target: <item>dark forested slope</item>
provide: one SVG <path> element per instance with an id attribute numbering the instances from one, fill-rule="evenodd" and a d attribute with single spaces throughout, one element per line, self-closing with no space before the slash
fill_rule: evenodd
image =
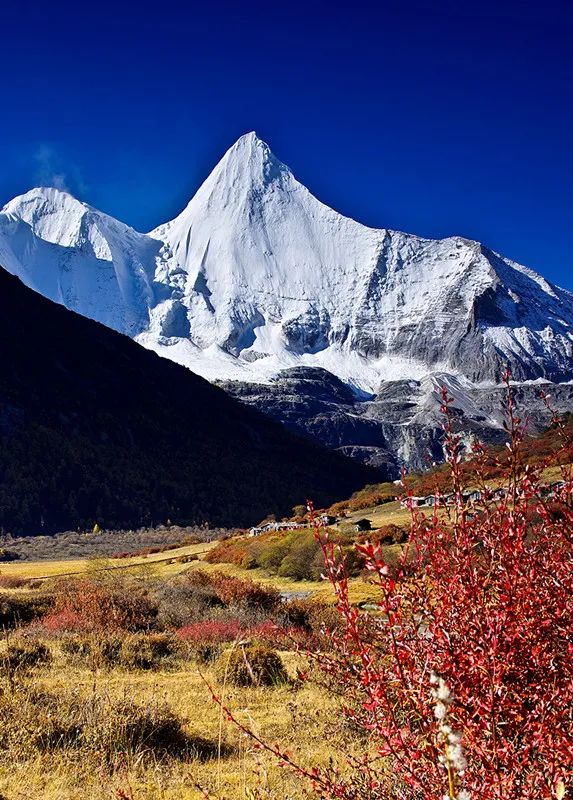
<path id="1" fill-rule="evenodd" d="M 271 511 L 282 513 L 309 496 L 322 504 L 348 495 L 363 484 L 376 479 L 376 473 L 296 436 L 265 416 L 242 405 L 191 372 L 153 354 L 123 336 L 55 304 L 25 287 L 20 281 L 0 269 L 0 527 L 12 533 L 43 533 L 98 524 L 108 527 L 127 526 L 173 521 L 236 525 L 254 523 Z"/>

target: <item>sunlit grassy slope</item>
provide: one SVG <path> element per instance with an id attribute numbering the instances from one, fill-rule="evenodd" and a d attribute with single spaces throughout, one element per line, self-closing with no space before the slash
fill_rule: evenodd
<path id="1" fill-rule="evenodd" d="M 54 561 L 49 560 L 35 561 L 17 561 L 0 564 L 0 575 L 10 575 L 33 578 L 46 578 L 58 576 L 79 574 L 100 569 L 126 569 L 147 566 L 151 566 L 155 569 L 166 569 L 171 566 L 169 562 L 179 557 L 189 555 L 204 555 L 215 543 L 198 543 L 162 553 L 151 554 L 145 557 L 140 556 L 132 558 L 112 559 L 105 559 L 100 563 L 95 559 L 64 560 Z M 176 572 L 186 568 L 187 564 L 176 564 L 171 571 Z"/>

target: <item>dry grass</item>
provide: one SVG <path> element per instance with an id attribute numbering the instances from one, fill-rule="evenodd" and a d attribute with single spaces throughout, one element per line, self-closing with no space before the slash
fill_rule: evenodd
<path id="1" fill-rule="evenodd" d="M 97 559 L 64 560 L 54 561 L 20 561 L 1 563 L 0 568 L 0 575 L 24 577 L 37 579 L 67 575 L 83 574 L 89 571 L 95 571 L 99 568 L 104 569 L 132 570 L 138 568 L 151 566 L 164 572 L 174 574 L 185 569 L 187 565 L 176 561 L 183 556 L 202 556 L 210 549 L 215 546 L 216 542 L 200 543 L 186 546 L 162 553 L 152 554 L 145 557 L 139 556 L 132 558 L 97 560 Z"/>
<path id="2" fill-rule="evenodd" d="M 116 670 L 95 675 L 91 671 L 67 666 L 56 651 L 53 667 L 40 669 L 34 674 L 33 689 L 64 695 L 72 690 L 86 697 L 96 693 L 112 702 L 134 701 L 140 705 L 167 704 L 177 716 L 184 720 L 184 731 L 191 738 L 198 736 L 216 742 L 222 725 L 222 740 L 231 750 L 220 759 L 202 760 L 192 757 L 163 759 L 128 755 L 117 759 L 111 767 L 95 752 L 77 754 L 65 749 L 32 755 L 0 750 L 0 794 L 10 800 L 98 800 L 125 797 L 135 800 L 189 800 L 203 797 L 200 788 L 207 789 L 212 797 L 234 800 L 247 797 L 246 787 L 259 790 L 258 796 L 301 800 L 305 795 L 302 785 L 288 771 L 276 765 L 271 758 L 252 751 L 250 740 L 238 734 L 210 699 L 208 690 L 197 669 L 188 667 L 178 672 L 132 673 Z M 277 688 L 225 688 L 226 700 L 240 719 L 270 741 L 288 741 L 290 749 L 303 765 L 323 763 L 342 746 L 348 747 L 349 735 L 336 712 L 336 701 L 327 697 L 317 687 L 288 684 Z M 295 655 L 283 652 L 283 657 L 293 675 Z M 206 668 L 206 679 L 217 686 L 216 670 Z M 15 690 L 24 698 L 32 683 Z"/>

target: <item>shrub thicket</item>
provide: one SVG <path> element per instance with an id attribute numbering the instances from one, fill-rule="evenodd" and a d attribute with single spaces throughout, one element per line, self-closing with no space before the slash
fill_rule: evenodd
<path id="1" fill-rule="evenodd" d="M 130 582 L 118 579 L 110 580 L 98 580 L 94 578 L 67 581 L 56 590 L 53 610 L 43 618 L 43 626 L 49 631 L 79 631 L 86 632 L 123 630 L 130 631 L 148 630 L 155 627 L 158 609 L 156 605 L 149 597 L 146 591 Z"/>
<path id="2" fill-rule="evenodd" d="M 273 648 L 260 644 L 244 644 L 239 643 L 236 647 L 232 648 L 221 655 L 219 663 L 219 670 L 222 678 L 238 686 L 275 686 L 286 682 L 288 677 L 280 655 Z"/>
<path id="3" fill-rule="evenodd" d="M 303 529 L 287 533 L 273 534 L 252 540 L 243 539 L 221 542 L 208 553 L 208 560 L 212 563 L 234 563 L 240 566 L 259 567 L 271 573 L 296 580 L 320 580 L 324 565 L 323 555 L 312 531 Z M 354 536 L 349 536 L 342 532 L 337 532 L 332 534 L 335 539 L 343 545 L 342 556 L 345 562 L 345 567 L 349 575 L 354 576 L 359 574 L 363 565 L 362 559 L 351 545 Z"/>

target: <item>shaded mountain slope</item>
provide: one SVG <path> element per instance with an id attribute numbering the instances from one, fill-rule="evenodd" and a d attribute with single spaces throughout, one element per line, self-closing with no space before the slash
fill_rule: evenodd
<path id="1" fill-rule="evenodd" d="M 252 524 L 270 512 L 284 512 L 310 495 L 320 504 L 347 494 L 375 477 L 372 471 L 297 437 L 259 413 L 242 405 L 191 372 L 153 354 L 127 338 L 51 302 L 25 287 L 20 281 L 0 269 L 0 339 L 3 348 L 0 363 L 0 527 L 13 533 L 39 533 L 92 525 L 127 526 L 172 521 L 236 525 Z"/>

